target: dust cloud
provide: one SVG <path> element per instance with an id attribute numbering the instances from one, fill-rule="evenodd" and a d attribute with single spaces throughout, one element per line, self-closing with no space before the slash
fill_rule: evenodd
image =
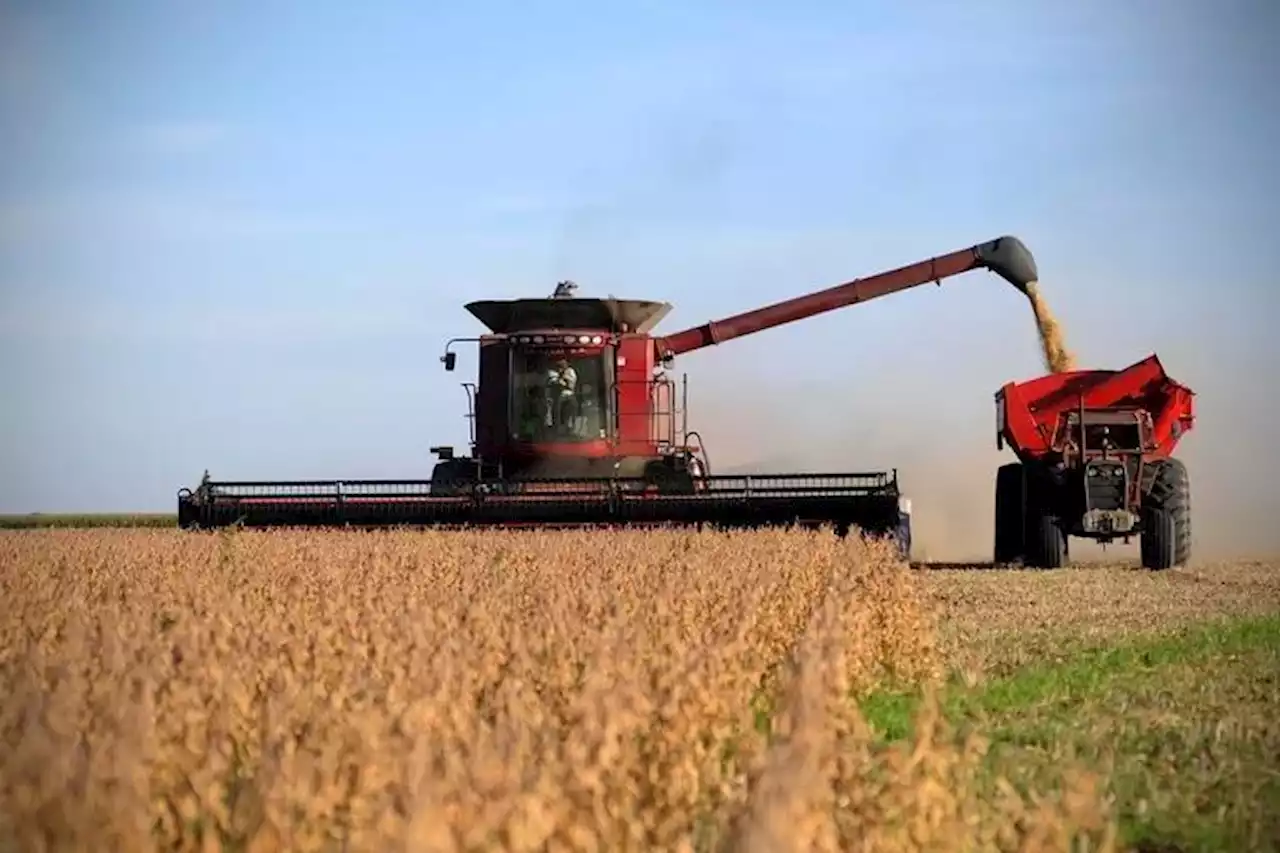
<path id="1" fill-rule="evenodd" d="M 1026 292 L 1031 303 L 1043 352 L 1046 369 L 1051 373 L 1069 372 L 1075 369 L 1075 358 L 1066 348 L 1064 336 L 1060 326 L 1040 291 L 1039 282 L 1033 281 L 1026 284 Z"/>
<path id="2" fill-rule="evenodd" d="M 1012 452 L 996 447 L 994 407 L 989 393 L 1020 370 L 1011 366 L 987 386 L 954 394 L 955 370 L 937 371 L 923 363 L 847 387 L 833 387 L 823 379 L 802 388 L 771 384 L 767 396 L 744 394 L 746 382 L 726 378 L 692 393 L 690 424 L 707 441 L 712 473 L 789 473 L 881 470 L 896 466 L 906 494 L 913 501 L 914 556 L 925 562 L 986 563 L 992 560 L 995 474 L 1000 465 L 1014 460 Z M 1280 532 L 1271 522 L 1280 508 L 1280 462 L 1269 435 L 1280 414 L 1272 397 L 1253 393 L 1258 380 L 1240 380 L 1259 371 L 1266 357 L 1207 353 L 1184 340 L 1155 341 L 1174 378 L 1186 382 L 1199 393 L 1196 430 L 1177 452 L 1191 470 L 1194 513 L 1193 560 L 1198 563 L 1267 558 L 1280 550 Z M 1040 352 L 1049 371 L 1075 370 L 1061 324 L 1052 316 L 1039 285 L 1030 288 Z M 1069 542 L 1071 562 L 1136 563 L 1139 540 L 1102 545 L 1074 537 Z M 1084 328 L 1086 338 L 1092 331 L 1101 348 L 1106 335 Z M 1213 436 L 1229 433 L 1233 439 L 1225 442 Z M 991 362 L 1004 361 L 997 347 Z M 1131 360 L 1147 355 L 1138 350 Z"/>
<path id="3" fill-rule="evenodd" d="M 954 562 L 989 562 L 993 549 L 994 471 L 1009 458 L 995 447 L 993 428 L 994 416 L 983 401 L 975 403 L 975 421 L 944 437 L 921 427 L 922 420 L 897 418 L 878 406 L 845 407 L 836 402 L 822 418 L 795 417 L 811 407 L 783 391 L 777 401 L 745 400 L 704 392 L 697 397 L 690 423 L 706 441 L 712 474 L 858 472 L 897 469 L 899 480 L 913 505 L 913 555 L 920 560 Z M 864 400 L 890 397 L 870 392 L 858 396 Z"/>
<path id="4" fill-rule="evenodd" d="M 876 423 L 904 423 L 914 420 L 886 413 L 884 420 L 850 413 L 847 426 L 836 436 L 791 420 L 792 408 L 784 405 L 748 413 L 738 404 L 714 403 L 704 397 L 699 404 L 699 426 L 713 450 L 712 473 L 852 471 L 867 465 L 869 460 L 891 460 L 913 504 L 913 554 L 919 560 L 966 563 L 989 562 L 994 548 L 994 481 L 996 469 L 1009 458 L 995 447 L 993 422 L 912 435 L 913 430 L 877 428 Z M 1032 307 L 1046 370 L 1057 374 L 1075 369 L 1075 360 L 1065 345 L 1065 336 L 1040 289 L 1039 282 L 1029 282 L 1025 290 Z M 753 434 L 784 437 L 783 448 L 762 453 L 741 427 L 749 423 Z M 1073 559 L 1105 559 L 1107 551 L 1091 542 L 1072 543 Z M 961 453 L 944 445 L 954 441 L 965 448 Z"/>

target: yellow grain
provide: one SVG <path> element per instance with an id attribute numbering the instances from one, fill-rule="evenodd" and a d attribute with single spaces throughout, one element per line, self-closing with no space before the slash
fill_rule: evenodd
<path id="1" fill-rule="evenodd" d="M 1040 291 L 1038 282 L 1029 282 L 1026 288 L 1034 313 L 1046 368 L 1051 373 L 1069 372 L 1075 369 L 1075 358 L 1066 348 L 1063 332 Z"/>

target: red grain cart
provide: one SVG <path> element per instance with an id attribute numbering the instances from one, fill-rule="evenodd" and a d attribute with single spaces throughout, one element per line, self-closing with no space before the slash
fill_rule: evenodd
<path id="1" fill-rule="evenodd" d="M 996 393 L 998 447 L 1010 446 L 1020 460 L 1000 467 L 996 476 L 994 557 L 997 563 L 1021 562 L 1030 567 L 1053 568 L 1066 564 L 1071 535 L 1106 542 L 1139 536 L 1142 566 L 1158 570 L 1186 564 L 1191 555 L 1191 514 L 1189 476 L 1185 464 L 1171 456 L 1178 442 L 1194 425 L 1194 392 L 1169 377 L 1155 354 L 1124 369 L 1073 371 L 1006 385 Z"/>

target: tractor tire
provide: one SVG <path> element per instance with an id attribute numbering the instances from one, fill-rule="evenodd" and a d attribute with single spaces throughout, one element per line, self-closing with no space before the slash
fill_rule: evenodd
<path id="1" fill-rule="evenodd" d="M 1056 569 L 1065 567 L 1067 554 L 1066 538 L 1057 517 L 1043 512 L 1029 514 L 1026 547 L 1023 564 L 1029 568 Z"/>
<path id="2" fill-rule="evenodd" d="M 1189 475 L 1184 463 L 1175 459 L 1166 459 L 1151 463 L 1150 487 L 1144 492 L 1141 510 L 1142 530 L 1140 537 L 1141 562 L 1144 568 L 1157 571 L 1187 565 L 1191 556 L 1191 504 Z"/>
<path id="3" fill-rule="evenodd" d="M 1055 569 L 1064 567 L 1067 562 L 1067 538 L 1062 526 L 1053 496 L 1053 486 L 1030 476 L 1026 481 L 1026 503 L 1023 565 L 1028 568 Z"/>
<path id="4" fill-rule="evenodd" d="M 994 562 L 999 565 L 1013 563 L 1023 558 L 1025 551 L 1025 529 L 1024 510 L 1025 504 L 1024 471 L 1021 463 L 1009 463 L 997 469 L 995 485 Z"/>

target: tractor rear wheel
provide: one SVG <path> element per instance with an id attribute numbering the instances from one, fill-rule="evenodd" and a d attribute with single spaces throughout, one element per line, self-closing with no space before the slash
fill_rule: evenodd
<path id="1" fill-rule="evenodd" d="M 995 510 L 994 563 L 1005 564 L 1016 562 L 1025 555 L 1025 534 L 1024 509 L 1025 502 L 1024 471 L 1021 463 L 1009 463 L 997 469 L 995 485 Z"/>
<path id="2" fill-rule="evenodd" d="M 1141 564 L 1147 569 L 1160 570 L 1187 565 L 1191 555 L 1191 505 L 1189 475 L 1184 462 L 1174 459 L 1166 459 L 1151 463 L 1150 486 L 1145 490 L 1141 509 L 1142 531 L 1140 538 Z"/>
<path id="3" fill-rule="evenodd" d="M 1055 498 L 1055 486 L 1036 477 L 1029 477 L 1025 479 L 1026 489 L 1025 538 L 1023 563 L 1025 567 L 1048 569 L 1062 568 L 1067 563 L 1067 538 L 1061 522 Z"/>

